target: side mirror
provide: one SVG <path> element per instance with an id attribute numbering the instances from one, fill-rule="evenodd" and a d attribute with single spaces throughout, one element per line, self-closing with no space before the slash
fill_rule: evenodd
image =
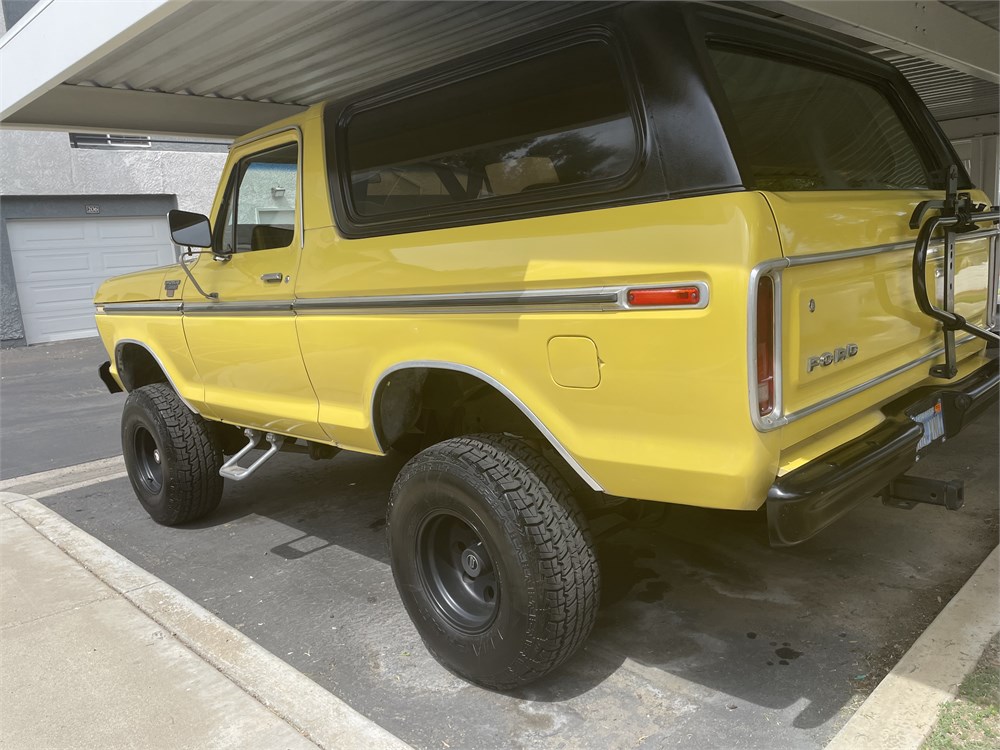
<path id="1" fill-rule="evenodd" d="M 208 248 L 212 246 L 212 238 L 210 222 L 206 216 L 196 213 L 174 209 L 169 211 L 167 216 L 172 239 L 178 245 L 191 247 Z"/>

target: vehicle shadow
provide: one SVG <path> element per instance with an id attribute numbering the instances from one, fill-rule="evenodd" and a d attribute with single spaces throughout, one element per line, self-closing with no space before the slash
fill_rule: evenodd
<path id="1" fill-rule="evenodd" d="M 1000 439 L 995 416 L 980 421 L 918 465 L 918 474 L 966 480 L 966 508 L 956 513 L 928 506 L 901 512 L 871 499 L 813 539 L 795 548 L 770 549 L 760 515 L 673 506 L 659 522 L 628 526 L 598 539 L 604 595 L 595 631 L 580 652 L 552 674 L 520 690 L 502 695 L 473 686 L 442 669 L 424 648 L 394 589 L 383 526 L 389 489 L 405 457 L 379 458 L 348 454 L 320 463 L 298 455 L 279 455 L 245 483 L 228 482 L 219 510 L 202 522 L 172 529 L 156 525 L 137 503 L 127 479 L 118 479 L 44 498 L 42 502 L 176 588 L 392 732 L 418 747 L 628 747 L 699 743 L 708 746 L 821 747 L 928 624 L 997 543 L 996 473 Z"/>
<path id="2" fill-rule="evenodd" d="M 524 689 L 491 700 L 500 706 L 523 703 L 556 704 L 555 713 L 579 713 L 604 683 L 647 685 L 692 704 L 718 702 L 720 694 L 733 701 L 724 708 L 732 713 L 744 704 L 782 712 L 795 729 L 813 729 L 830 721 L 860 692 L 869 692 L 995 544 L 997 512 L 989 492 L 996 466 L 988 461 L 978 467 L 956 467 L 970 482 L 969 507 L 959 515 L 928 507 L 907 512 L 886 508 L 873 499 L 811 541 L 790 549 L 770 549 L 761 514 L 674 507 L 657 525 L 627 527 L 599 541 L 603 603 L 595 631 L 584 649 L 555 673 Z M 346 550 L 382 564 L 389 563 L 384 537 L 385 507 L 392 482 L 405 457 L 376 458 L 350 455 L 317 464 L 296 456 L 282 457 L 247 484 L 229 484 L 223 506 L 208 520 L 176 531 L 233 527 L 254 516 L 270 518 L 288 528 L 286 536 L 265 551 L 293 565 L 329 556 L 329 571 L 322 562 L 323 575 L 337 576 L 332 550 Z M 414 646 L 417 671 L 439 669 L 422 650 L 398 601 L 380 612 L 380 625 Z M 444 695 L 467 689 L 490 695 L 447 675 L 434 682 Z M 939 473 L 951 466 L 947 455 L 923 469 Z M 948 552 L 931 557 L 925 551 L 931 542 Z"/>

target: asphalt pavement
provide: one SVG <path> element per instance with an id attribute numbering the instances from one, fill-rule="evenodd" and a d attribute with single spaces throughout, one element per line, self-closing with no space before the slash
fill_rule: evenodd
<path id="1" fill-rule="evenodd" d="M 50 344 L 0 350 L 0 479 L 69 466 L 122 453 L 119 426 L 123 394 L 110 394 L 98 376 L 97 367 L 108 358 L 98 338 L 89 338 Z"/>
<path id="2" fill-rule="evenodd" d="M 386 498 L 401 459 L 345 455 L 322 463 L 291 455 L 277 457 L 246 483 L 228 483 L 221 507 L 213 517 L 180 529 L 159 528 L 144 514 L 123 477 L 46 497 L 43 503 L 183 593 L 405 741 L 420 748 L 581 747 L 677 747 L 818 748 L 825 745 L 997 543 L 997 418 L 993 413 L 920 463 L 919 473 L 966 480 L 966 508 L 955 513 L 924 505 L 909 511 L 887 508 L 873 499 L 811 541 L 793 549 L 771 550 L 758 515 L 675 508 L 657 525 L 623 530 L 600 543 L 605 596 L 595 632 L 583 651 L 546 680 L 512 694 L 490 693 L 456 679 L 429 658 L 400 604 L 391 579 L 383 532 Z M 2 352 L 3 450 L 7 451 L 8 427 L 23 445 L 18 467 L 44 460 L 44 445 L 66 439 L 53 411 L 29 374 L 33 365 L 68 372 L 46 375 L 64 383 L 87 372 L 82 392 L 97 378 L 71 355 L 16 352 L 22 377 L 8 381 L 8 352 Z M 93 393 L 79 396 L 74 414 L 95 413 L 115 443 L 122 397 Z M 34 420 L 32 402 L 36 400 L 45 418 Z M 101 452 L 94 435 L 88 458 Z"/>

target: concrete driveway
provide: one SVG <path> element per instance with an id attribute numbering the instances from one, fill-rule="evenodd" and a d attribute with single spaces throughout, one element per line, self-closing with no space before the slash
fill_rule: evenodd
<path id="1" fill-rule="evenodd" d="M 222 506 L 210 520 L 171 530 L 155 525 L 140 508 L 124 478 L 45 498 L 44 503 L 221 617 L 401 738 L 420 748 L 596 747 L 822 747 L 997 543 L 997 417 L 993 414 L 919 464 L 920 474 L 966 478 L 967 508 L 957 513 L 927 506 L 908 511 L 885 508 L 874 499 L 808 543 L 786 550 L 769 549 L 763 524 L 756 515 L 675 508 L 657 525 L 620 531 L 600 543 L 605 596 L 597 627 L 586 648 L 555 674 L 521 692 L 505 695 L 488 692 L 454 678 L 427 655 L 399 602 L 388 565 L 383 532 L 386 497 L 401 460 L 347 455 L 319 463 L 297 456 L 279 456 L 245 484 L 228 483 Z M 46 452 L 47 426 L 30 432 L 18 420 L 30 415 L 29 401 L 41 398 L 31 379 L 2 382 L 4 436 L 10 424 L 29 454 Z M 116 435 L 121 397 L 92 396 L 101 427 Z M 58 369 L 63 360 L 23 350 L 19 362 Z M 97 374 L 89 374 L 79 391 L 91 388 Z M 23 400 L 11 417 L 6 404 Z"/>

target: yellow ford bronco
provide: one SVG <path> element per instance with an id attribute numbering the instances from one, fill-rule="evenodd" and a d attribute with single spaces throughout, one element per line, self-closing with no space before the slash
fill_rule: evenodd
<path id="1" fill-rule="evenodd" d="M 511 689 L 550 672 L 579 648 L 596 620 L 601 578 L 587 519 L 619 504 L 673 503 L 766 513 L 772 544 L 798 544 L 873 494 L 890 504 L 962 505 L 962 484 L 904 477 L 916 459 L 997 402 L 995 235 L 998 213 L 973 186 L 942 132 L 902 76 L 890 66 L 855 50 L 761 18 L 715 7 L 640 3 L 601 9 L 380 88 L 319 105 L 234 142 L 210 217 L 179 211 L 169 214 L 180 263 L 108 280 L 95 297 L 98 327 L 110 357 L 101 374 L 111 389 L 128 391 L 122 422 L 123 451 L 132 485 L 145 510 L 160 524 L 183 524 L 210 513 L 220 501 L 224 479 L 242 481 L 282 450 L 328 459 L 342 449 L 381 456 L 393 448 L 413 454 L 392 488 L 387 517 L 391 562 L 400 596 L 430 651 L 450 670 L 485 687 Z"/>

